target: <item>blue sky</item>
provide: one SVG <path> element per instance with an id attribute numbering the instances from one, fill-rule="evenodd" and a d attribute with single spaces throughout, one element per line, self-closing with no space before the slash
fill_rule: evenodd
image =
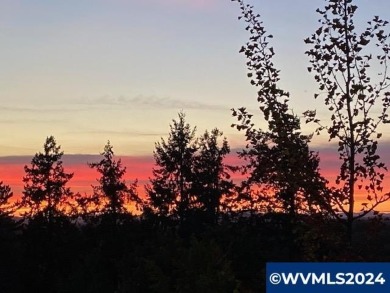
<path id="1" fill-rule="evenodd" d="M 199 132 L 216 127 L 221 128 L 234 146 L 242 143 L 240 135 L 229 125 L 235 121 L 228 110 L 233 107 L 245 106 L 251 109 L 256 109 L 256 90 L 250 86 L 246 76 L 245 59 L 237 52 L 248 36 L 243 23 L 236 20 L 240 12 L 237 4 L 226 0 L 51 0 L 0 0 L 0 129 L 2 136 L 0 143 L 0 155 L 30 155 L 40 150 L 46 136 L 54 135 L 67 153 L 99 153 L 109 138 L 119 154 L 136 155 L 152 154 L 155 141 L 169 132 L 169 124 L 179 110 L 185 110 L 190 124 L 198 127 Z M 282 70 L 282 86 L 293 94 L 291 106 L 297 114 L 308 108 L 316 108 L 321 112 L 322 103 L 312 100 L 316 87 L 312 76 L 305 70 L 308 65 L 303 39 L 316 29 L 318 17 L 314 10 L 324 4 L 323 0 L 253 0 L 256 9 L 261 15 L 267 30 L 274 35 L 273 45 L 277 54 L 275 61 L 277 67 Z M 390 0 L 362 0 L 356 2 L 360 9 L 357 16 L 366 21 L 377 13 L 385 19 L 390 19 Z"/>

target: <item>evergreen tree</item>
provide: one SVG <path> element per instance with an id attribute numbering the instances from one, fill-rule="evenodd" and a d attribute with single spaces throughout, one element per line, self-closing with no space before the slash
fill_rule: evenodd
<path id="1" fill-rule="evenodd" d="M 16 220 L 14 216 L 17 209 L 17 202 L 11 202 L 13 195 L 10 186 L 9 186 L 0 181 L 0 257 L 1 261 L 0 270 L 0 292 L 20 292 L 20 286 L 19 277 L 21 261 L 20 260 L 22 257 L 20 247 L 18 240 L 20 239 L 19 228 L 20 221 Z"/>
<path id="2" fill-rule="evenodd" d="M 71 223 L 68 217 L 73 208 L 73 193 L 67 185 L 72 178 L 74 173 L 65 173 L 62 159 L 63 153 L 54 136 L 46 137 L 42 152 L 36 153 L 31 162 L 31 166 L 25 166 L 25 176 L 23 177 L 24 189 L 20 203 L 20 209 L 27 225 L 21 237 L 23 245 L 23 266 L 20 270 L 23 291 L 59 292 L 60 280 L 69 272 L 72 261 L 67 253 L 68 241 L 75 227 Z"/>
<path id="3" fill-rule="evenodd" d="M 7 185 L 0 181 L 0 243 L 5 239 L 12 238 L 14 233 L 18 229 L 20 222 L 14 219 L 14 216 L 17 210 L 18 204 L 17 202 L 11 202 L 11 198 L 13 197 L 13 193 L 11 190 L 10 186 Z"/>
<path id="4" fill-rule="evenodd" d="M 31 161 L 31 166 L 25 166 L 25 175 L 23 179 L 24 184 L 24 189 L 21 201 L 21 208 L 25 211 L 23 215 L 29 219 L 40 218 L 46 223 L 50 225 L 54 223 L 56 218 L 65 215 L 73 195 L 72 191 L 66 185 L 73 176 L 73 173 L 65 173 L 62 158 L 63 154 L 56 142 L 54 136 L 49 136 L 46 140 L 43 147 L 44 151 L 36 154 Z"/>
<path id="5" fill-rule="evenodd" d="M 116 223 L 119 216 L 128 213 L 129 205 L 134 204 L 134 207 L 138 207 L 141 202 L 137 192 L 137 181 L 134 182 L 128 185 L 123 178 L 126 172 L 126 168 L 122 166 L 121 159 L 115 161 L 113 148 L 108 140 L 104 148 L 104 151 L 100 154 L 104 157 L 99 162 L 88 164 L 91 168 L 96 169 L 101 176 L 98 180 L 99 185 L 93 187 L 95 201 L 100 207 L 99 213 L 108 216 Z"/>
<path id="6" fill-rule="evenodd" d="M 223 197 L 228 197 L 233 194 L 235 185 L 230 178 L 230 174 L 234 168 L 225 164 L 224 161 L 225 157 L 230 153 L 230 147 L 225 137 L 220 146 L 218 139 L 222 136 L 222 132 L 217 129 L 214 129 L 210 132 L 206 131 L 203 136 L 199 138 L 199 149 L 196 156 L 194 167 L 194 173 L 196 177 L 194 181 L 194 191 L 198 208 L 205 213 L 207 222 L 216 223 L 220 214 Z"/>
<path id="7" fill-rule="evenodd" d="M 154 152 L 154 157 L 156 166 L 153 170 L 153 178 L 150 179 L 150 183 L 146 187 L 150 205 L 153 211 L 159 216 L 170 217 L 184 221 L 188 213 L 194 202 L 194 198 L 192 193 L 193 183 L 193 172 L 194 157 L 197 150 L 197 146 L 195 138 L 195 132 L 185 120 L 185 114 L 180 112 L 178 120 L 173 120 L 173 124 L 170 127 L 170 132 L 167 142 L 162 137 L 161 142 L 156 143 L 156 148 Z"/>
<path id="8" fill-rule="evenodd" d="M 4 181 L 0 181 L 0 220 L 2 219 L 11 217 L 12 215 L 15 211 L 15 204 L 11 203 L 10 200 L 13 196 L 13 192 L 11 190 L 10 186 L 7 185 L 2 182 Z"/>

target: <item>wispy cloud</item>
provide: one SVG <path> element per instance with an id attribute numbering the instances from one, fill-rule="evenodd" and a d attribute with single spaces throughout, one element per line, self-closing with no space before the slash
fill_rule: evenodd
<path id="1" fill-rule="evenodd" d="M 135 137 L 159 137 L 167 135 L 165 134 L 167 133 L 159 132 L 154 132 L 131 130 L 104 130 L 91 129 L 87 130 L 76 130 L 64 133 L 67 134 L 74 134 L 95 135 L 108 136 Z"/>
<path id="2" fill-rule="evenodd" d="M 29 163 L 31 160 L 32 156 L 28 156 L 22 155 L 24 156 L 1 156 L 0 159 L 0 165 L 4 164 L 9 165 L 9 164 L 14 165 L 23 165 Z"/>
<path id="3" fill-rule="evenodd" d="M 148 96 L 138 95 L 134 97 L 128 97 L 124 96 L 114 97 L 107 95 L 102 97 L 94 98 L 86 98 L 78 101 L 78 103 L 91 105 L 98 106 L 114 105 L 121 106 L 133 106 L 149 108 L 168 109 L 195 109 L 218 110 L 227 110 L 230 108 L 228 106 L 212 103 L 208 103 L 191 100 L 179 99 L 168 97 L 164 97 Z"/>

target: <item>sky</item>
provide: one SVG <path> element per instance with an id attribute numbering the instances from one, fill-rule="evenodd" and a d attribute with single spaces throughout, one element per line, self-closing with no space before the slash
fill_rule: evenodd
<path id="1" fill-rule="evenodd" d="M 168 134 L 170 124 L 180 110 L 184 111 L 190 124 L 197 127 L 199 133 L 217 127 L 223 131 L 233 148 L 239 148 L 244 144 L 242 136 L 230 126 L 235 121 L 230 112 L 231 108 L 244 106 L 256 113 L 256 89 L 251 87 L 246 76 L 245 59 L 238 51 L 248 38 L 244 23 L 237 20 L 240 11 L 237 3 L 223 0 L 0 0 L 0 149 L 0 180 L 10 179 L 16 187 L 18 180 L 11 176 L 7 164 L 14 166 L 17 173 L 23 173 L 23 167 L 35 153 L 41 150 L 46 136 L 53 135 L 66 154 L 77 155 L 78 162 L 86 162 L 102 151 L 106 141 L 110 140 L 117 154 L 128 158 L 129 162 L 151 161 L 154 143 Z M 307 72 L 308 60 L 304 53 L 307 48 L 303 41 L 316 29 L 318 16 L 314 9 L 323 6 L 324 0 L 251 0 L 262 19 L 268 32 L 274 35 L 272 44 L 276 51 L 275 64 L 281 71 L 281 86 L 292 93 L 291 106 L 298 115 L 307 109 L 317 109 L 320 115 L 327 115 L 321 102 L 313 99 L 316 87 L 313 77 Z M 363 22 L 377 15 L 390 20 L 390 0 L 358 0 L 358 18 Z M 327 151 L 326 136 L 314 138 L 313 146 Z M 390 131 L 384 129 L 382 153 L 390 149 Z M 324 163 L 325 170 L 333 168 Z"/>

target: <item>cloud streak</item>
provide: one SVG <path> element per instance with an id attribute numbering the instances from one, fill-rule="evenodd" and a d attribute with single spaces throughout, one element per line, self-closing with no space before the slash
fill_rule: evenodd
<path id="1" fill-rule="evenodd" d="M 68 132 L 65 133 L 68 134 L 75 134 L 92 135 L 109 136 L 130 137 L 161 137 L 166 136 L 166 133 L 160 132 L 154 132 L 131 130 L 122 130 L 124 131 L 116 130 L 96 130 L 92 129 L 90 130 L 76 130 Z"/>
<path id="2" fill-rule="evenodd" d="M 96 98 L 88 98 L 80 100 L 78 103 L 86 105 L 101 106 L 128 106 L 148 108 L 165 109 L 194 109 L 217 110 L 228 110 L 229 107 L 221 105 L 190 100 L 181 99 L 177 99 L 169 97 L 165 97 L 147 96 L 140 95 L 133 97 L 128 97 L 124 96 L 114 97 L 107 95 L 102 97 Z"/>

